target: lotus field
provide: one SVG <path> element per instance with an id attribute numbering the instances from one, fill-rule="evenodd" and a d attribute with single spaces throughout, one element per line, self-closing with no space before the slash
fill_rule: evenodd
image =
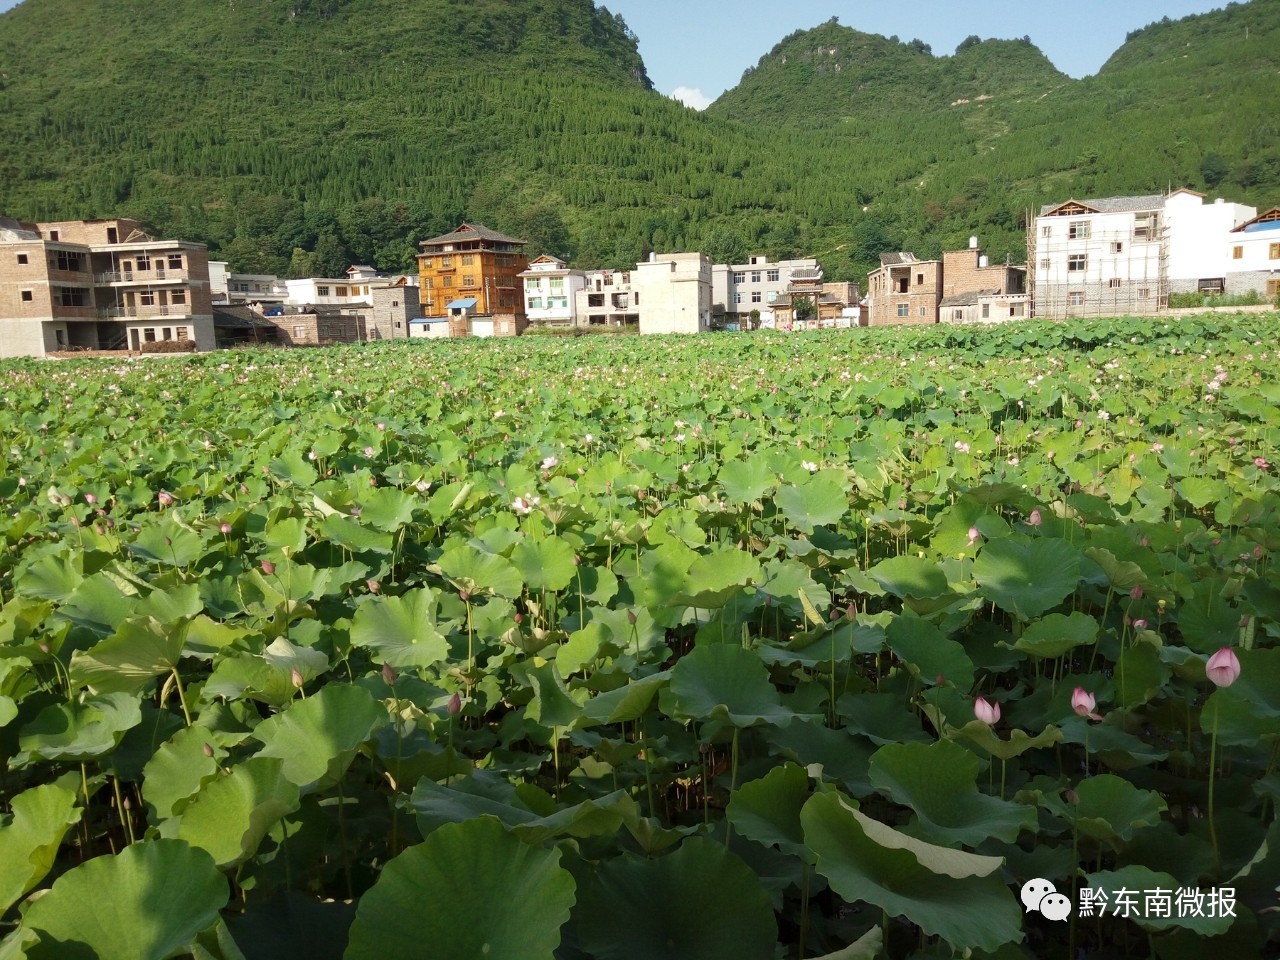
<path id="1" fill-rule="evenodd" d="M 776 335 L 395 343 L 315 351 L 249 351 L 137 362 L 9 362 L 0 368 L 0 425 L 8 464 L 0 481 L 0 959 L 291 960 L 767 960 L 812 957 L 1259 957 L 1280 950 L 1280 585 L 1272 559 L 1280 546 L 1280 316 L 1253 316 Z"/>

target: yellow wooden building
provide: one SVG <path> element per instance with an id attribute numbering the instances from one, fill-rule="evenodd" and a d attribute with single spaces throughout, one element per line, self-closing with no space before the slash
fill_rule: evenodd
<path id="1" fill-rule="evenodd" d="M 421 242 L 422 253 L 417 256 L 421 285 L 420 294 L 423 317 L 445 317 L 448 304 L 460 299 L 474 299 L 476 315 L 512 315 L 523 318 L 525 311 L 519 274 L 528 267 L 528 256 L 521 251 L 526 241 L 506 236 L 479 224 L 463 223 L 453 232 Z"/>

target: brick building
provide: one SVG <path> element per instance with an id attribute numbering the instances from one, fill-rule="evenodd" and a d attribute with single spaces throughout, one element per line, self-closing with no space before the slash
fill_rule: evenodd
<path id="1" fill-rule="evenodd" d="M 938 322 L 940 303 L 943 297 L 943 263 L 936 260 L 919 260 L 910 252 L 881 254 L 879 269 L 870 273 L 868 279 L 868 321 L 871 326 L 894 324 L 928 324 Z"/>
<path id="2" fill-rule="evenodd" d="M 41 356 L 64 350 L 146 350 L 149 344 L 191 340 L 200 350 L 213 350 L 214 340 L 207 249 L 203 244 L 157 239 L 144 232 L 137 221 L 126 219 L 27 223 L 0 216 L 0 356 Z"/>

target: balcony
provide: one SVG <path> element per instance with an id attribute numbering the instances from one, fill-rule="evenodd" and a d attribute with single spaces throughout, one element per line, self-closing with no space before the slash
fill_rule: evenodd
<path id="1" fill-rule="evenodd" d="M 139 305 L 131 307 L 123 306 L 115 306 L 99 309 L 97 315 L 99 319 L 147 319 L 155 317 L 190 317 L 190 304 L 175 304 L 173 305 Z"/>
<path id="2" fill-rule="evenodd" d="M 175 282 L 189 280 L 189 272 L 185 269 L 158 268 L 148 271 L 113 271 L 101 272 L 95 275 L 95 282 L 99 284 Z"/>

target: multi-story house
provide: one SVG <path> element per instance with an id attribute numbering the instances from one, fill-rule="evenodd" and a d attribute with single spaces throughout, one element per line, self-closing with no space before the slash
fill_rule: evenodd
<path id="1" fill-rule="evenodd" d="M 1280 207 L 1274 207 L 1234 227 L 1228 238 L 1229 256 L 1225 280 L 1226 292 L 1230 294 L 1243 294 L 1255 290 L 1274 302 L 1280 295 Z"/>
<path id="2" fill-rule="evenodd" d="M 372 278 L 353 278 L 349 276 L 341 279 L 329 278 L 307 278 L 283 280 L 278 282 L 284 289 L 285 295 L 283 301 L 287 306 L 318 306 L 364 308 L 371 305 L 370 289 Z"/>
<path id="3" fill-rule="evenodd" d="M 275 303 L 284 301 L 285 289 L 277 276 L 235 273 L 230 271 L 228 262 L 210 260 L 209 265 L 211 302 L 216 305 L 232 305 L 256 302 L 261 303 Z"/>
<path id="4" fill-rule="evenodd" d="M 409 322 L 421 316 L 419 289 L 416 284 L 417 277 L 400 276 L 386 279 L 369 281 L 372 309 L 369 313 L 370 320 L 367 330 L 370 339 L 400 339 L 410 337 Z"/>
<path id="5" fill-rule="evenodd" d="M 506 236 L 479 224 L 463 223 L 453 232 L 421 242 L 422 253 L 418 255 L 421 304 L 426 317 L 446 316 L 448 304 L 461 299 L 475 299 L 477 315 L 513 315 L 524 320 L 525 302 L 519 276 L 528 266 L 528 257 L 521 251 L 526 241 Z"/>
<path id="6" fill-rule="evenodd" d="M 941 260 L 919 260 L 911 252 L 897 252 L 880 255 L 881 267 L 870 273 L 868 279 L 868 321 L 871 326 L 894 324 L 928 324 L 938 322 L 943 285 L 943 268 Z"/>
<path id="7" fill-rule="evenodd" d="M 992 265 L 979 246 L 977 237 L 971 237 L 969 246 L 966 250 L 943 251 L 943 297 L 939 306 L 940 322 L 961 323 L 992 323 L 1022 318 L 1028 315 L 1028 296 L 1026 292 L 1026 265 Z"/>
<path id="8" fill-rule="evenodd" d="M 652 254 L 648 260 L 638 264 L 631 278 L 634 295 L 634 304 L 639 314 L 639 329 L 642 334 L 707 332 L 711 329 L 712 311 L 712 265 L 709 257 L 699 253 L 671 253 L 667 254 Z"/>
<path id="9" fill-rule="evenodd" d="M 763 326 L 769 326 L 775 323 L 774 304 L 789 295 L 789 288 L 797 274 L 820 269 L 817 259 L 809 258 L 770 262 L 765 255 L 755 255 L 748 258 L 748 263 L 735 265 L 715 264 L 712 269 L 712 285 L 713 315 L 719 323 L 736 324 L 746 330 L 754 312 Z"/>
<path id="10" fill-rule="evenodd" d="M 610 326 L 621 327 L 640 323 L 636 292 L 633 287 L 633 271 L 600 270 L 584 271 L 584 288 L 575 294 L 575 312 L 578 324 L 582 326 Z"/>
<path id="11" fill-rule="evenodd" d="M 1232 230 L 1256 215 L 1255 208 L 1219 201 L 1205 203 L 1204 196 L 1185 189 L 1166 194 L 1068 201 L 1043 207 L 1031 226 L 1028 239 L 1030 283 L 1035 316 L 1048 318 L 1148 314 L 1166 309 L 1170 292 L 1222 292 L 1229 269 Z"/>
<path id="12" fill-rule="evenodd" d="M 587 281 L 585 272 L 567 267 L 564 261 L 550 255 L 543 255 L 530 262 L 528 269 L 519 274 L 523 287 L 525 313 L 531 325 L 563 328 L 577 326 L 577 294 L 586 288 Z"/>
<path id="13" fill-rule="evenodd" d="M 197 349 L 208 350 L 215 346 L 209 280 L 207 249 L 203 244 L 155 239 L 144 232 L 137 221 L 125 219 L 28 223 L 0 217 L 0 356 L 41 356 L 63 350 L 146 350 L 149 344 L 170 341 L 190 341 Z"/>

